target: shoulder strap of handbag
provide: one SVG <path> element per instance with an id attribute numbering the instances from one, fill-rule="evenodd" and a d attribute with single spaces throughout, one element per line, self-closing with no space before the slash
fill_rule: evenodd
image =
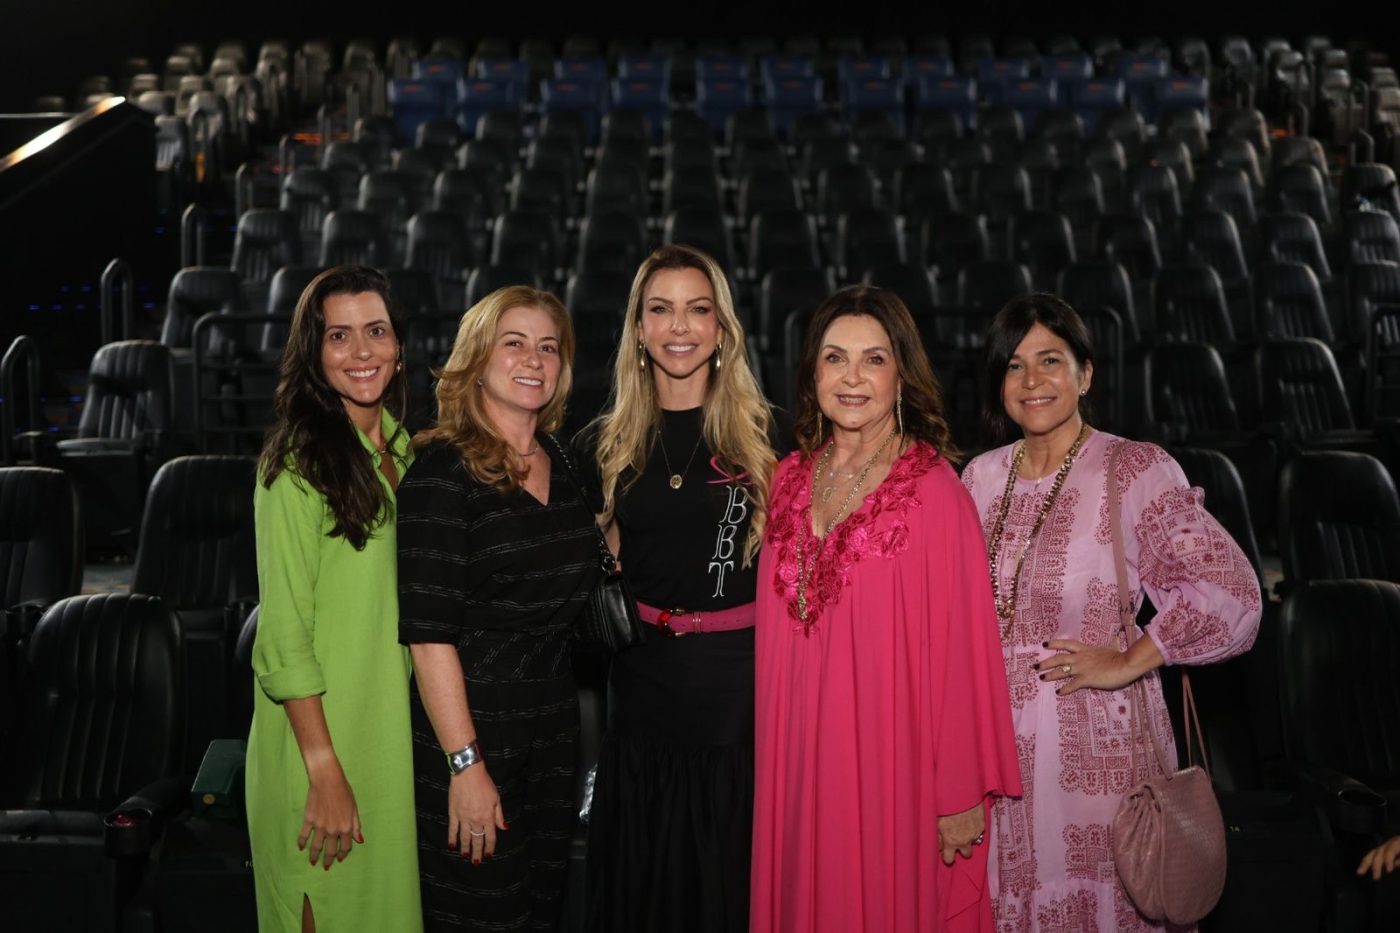
<path id="1" fill-rule="evenodd" d="M 1118 606 L 1125 650 L 1140 636 L 1136 625 L 1134 603 L 1128 581 L 1121 515 L 1121 495 L 1117 467 L 1123 442 L 1114 445 L 1107 464 L 1110 527 L 1117 580 Z M 1132 774 L 1137 775 L 1136 755 L 1144 722 L 1147 735 L 1153 747 L 1162 773 L 1167 773 L 1167 757 L 1153 727 L 1151 715 L 1145 715 L 1146 699 L 1142 679 L 1138 678 L 1128 689 L 1132 711 L 1133 739 L 1131 748 Z M 1199 748 L 1203 768 L 1209 774 L 1210 770 L 1204 741 L 1187 672 L 1183 668 L 1181 675 L 1188 763 L 1194 763 L 1193 735 Z"/>
<path id="2" fill-rule="evenodd" d="M 577 492 L 583 501 L 586 509 L 588 501 L 586 490 L 563 444 L 552 434 L 545 434 L 546 439 L 556 452 Z M 612 553 L 602 529 L 595 520 L 592 525 L 597 533 L 600 550 L 600 560 L 605 573 L 612 573 L 616 565 L 616 559 Z"/>

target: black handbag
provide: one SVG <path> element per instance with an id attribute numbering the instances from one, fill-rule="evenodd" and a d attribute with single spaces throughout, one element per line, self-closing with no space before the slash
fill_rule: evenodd
<path id="1" fill-rule="evenodd" d="M 594 523 L 599 549 L 599 560 L 602 577 L 591 592 L 587 605 L 576 621 L 576 637 L 581 643 L 614 653 L 645 641 L 646 635 L 645 625 L 640 617 L 634 597 L 601 529 Z M 551 437 L 558 454 L 580 495 L 584 495 L 583 486 L 563 446 Z"/>

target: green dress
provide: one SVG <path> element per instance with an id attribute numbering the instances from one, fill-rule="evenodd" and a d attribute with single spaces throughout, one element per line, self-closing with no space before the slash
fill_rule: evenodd
<path id="1" fill-rule="evenodd" d="M 375 531 L 361 552 L 341 537 L 328 537 L 334 522 L 324 498 L 291 470 L 282 472 L 269 488 L 257 483 L 254 500 L 261 607 L 253 658 L 257 689 L 247 756 L 246 791 L 260 931 L 300 931 L 303 895 L 309 896 L 319 933 L 350 931 L 421 931 L 421 921 L 408 690 L 412 661 L 398 642 L 397 565 L 395 515 Z M 355 797 L 365 842 L 328 871 L 310 865 L 307 853 L 296 848 L 309 786 L 305 765 L 281 701 L 320 694 L 333 745 Z M 406 433 L 393 442 L 400 476 L 411 460 Z M 363 432 L 357 432 L 373 459 L 378 477 L 379 455 Z M 398 425 L 385 412 L 383 434 L 390 438 Z"/>

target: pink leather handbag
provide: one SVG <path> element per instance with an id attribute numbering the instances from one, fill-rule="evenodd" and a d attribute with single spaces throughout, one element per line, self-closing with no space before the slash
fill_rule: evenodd
<path id="1" fill-rule="evenodd" d="M 1132 774 L 1138 775 L 1137 748 L 1148 739 L 1153 751 L 1143 765 L 1149 776 L 1125 795 L 1112 824 L 1112 845 L 1117 872 L 1128 896 L 1144 916 L 1178 925 L 1194 924 L 1208 914 L 1219 900 L 1225 883 L 1226 856 L 1223 820 L 1211 782 L 1205 746 L 1188 677 L 1183 670 L 1182 679 L 1188 768 L 1167 774 L 1167 757 L 1148 716 L 1141 679 L 1132 685 Z M 1116 448 L 1108 464 L 1110 522 L 1117 573 L 1120 614 L 1127 646 L 1138 636 L 1128 584 L 1122 534 Z M 1200 749 L 1202 766 L 1193 765 L 1192 735 Z M 1156 757 L 1157 773 L 1153 774 L 1152 757 Z"/>

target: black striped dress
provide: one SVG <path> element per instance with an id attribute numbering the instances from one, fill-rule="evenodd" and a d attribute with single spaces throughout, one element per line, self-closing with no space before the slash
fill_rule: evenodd
<path id="1" fill-rule="evenodd" d="M 400 639 L 406 644 L 431 642 L 455 644 L 462 664 L 470 709 L 486 765 L 499 790 L 508 830 L 499 832 L 495 856 L 476 866 L 446 845 L 449 772 L 415 683 L 411 694 L 416 808 L 424 922 L 426 930 L 554 930 L 558 918 L 570 837 L 576 820 L 574 774 L 579 712 L 569 653 L 572 626 L 599 574 L 593 518 L 549 438 L 540 438 L 551 459 L 550 501 L 544 505 L 524 491 L 507 495 L 472 478 L 453 448 L 438 443 L 424 448 L 398 488 Z"/>

